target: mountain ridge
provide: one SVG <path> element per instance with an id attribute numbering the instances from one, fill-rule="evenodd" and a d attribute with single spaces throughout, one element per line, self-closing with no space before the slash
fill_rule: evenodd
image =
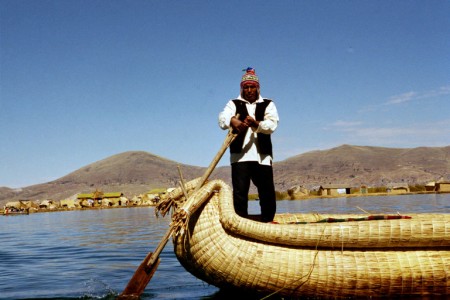
<path id="1" fill-rule="evenodd" d="M 298 155 L 277 163 L 274 176 L 279 182 L 275 185 L 287 188 L 292 184 L 307 185 L 312 182 L 323 184 L 339 183 L 354 186 L 362 185 L 381 186 L 391 183 L 425 184 L 430 181 L 435 181 L 440 179 L 449 180 L 450 166 L 450 146 L 442 147 L 391 148 L 371 146 L 340 145 L 341 146 L 325 150 L 317 150 Z M 299 178 L 299 173 L 305 174 Z"/>
<path id="2" fill-rule="evenodd" d="M 291 157 L 273 164 L 276 190 L 285 191 L 295 185 L 299 185 L 309 188 L 325 184 L 336 183 L 352 186 L 359 186 L 363 184 L 371 186 L 384 186 L 390 183 L 424 184 L 430 181 L 445 180 L 450 180 L 450 146 L 440 147 L 393 148 L 370 146 L 344 145 L 324 150 L 315 150 Z M 19 189 L 0 187 L 0 201 L 2 205 L 8 200 L 45 199 L 51 199 L 58 200 L 73 197 L 78 193 L 91 192 L 97 189 L 107 192 L 120 191 L 128 197 L 146 192 L 154 188 L 165 188 L 178 186 L 180 180 L 179 167 L 184 179 L 188 180 L 201 176 L 206 168 L 179 163 L 175 161 L 143 151 L 127 151 L 106 158 L 82 167 L 56 180 Z M 211 178 L 219 178 L 230 184 L 231 182 L 229 166 L 215 168 Z"/>

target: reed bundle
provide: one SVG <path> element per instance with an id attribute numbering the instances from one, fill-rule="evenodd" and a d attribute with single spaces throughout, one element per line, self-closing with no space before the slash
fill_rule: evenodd
<path id="1" fill-rule="evenodd" d="M 183 266 L 190 272 L 202 280 L 222 288 L 237 288 L 269 295 L 273 293 L 288 296 L 323 296 L 330 297 L 405 295 L 450 295 L 450 214 L 411 214 L 411 219 L 378 220 L 370 221 L 353 221 L 341 223 L 311 223 L 329 215 L 305 214 L 291 214 L 277 215 L 275 220 L 280 224 L 266 224 L 242 218 L 234 213 L 231 188 L 221 181 L 217 180 L 208 183 L 197 193 L 186 211 L 185 229 L 173 237 L 175 253 Z M 361 217 L 361 215 L 333 215 L 340 218 Z M 288 224 L 294 221 L 308 224 Z"/>

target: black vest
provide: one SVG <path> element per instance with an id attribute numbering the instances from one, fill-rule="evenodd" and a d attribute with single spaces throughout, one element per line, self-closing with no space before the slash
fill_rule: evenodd
<path id="1" fill-rule="evenodd" d="M 273 157 L 271 138 L 269 134 L 257 133 L 257 146 L 260 154 L 268 154 Z M 240 133 L 239 134 L 230 146 L 230 153 L 240 153 L 242 150 L 244 145 L 243 145 L 246 134 L 249 129 L 250 128 Z M 256 103 L 255 116 L 256 121 L 263 121 L 264 119 L 265 111 L 271 100 L 267 99 L 264 99 L 264 102 Z M 239 120 L 243 121 L 248 115 L 248 111 L 246 107 L 246 102 L 236 99 L 233 101 L 236 107 L 236 113 L 239 114 Z"/>

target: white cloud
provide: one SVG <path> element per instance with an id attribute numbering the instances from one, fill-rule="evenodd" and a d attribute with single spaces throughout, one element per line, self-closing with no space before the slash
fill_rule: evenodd
<path id="1" fill-rule="evenodd" d="M 331 125 L 335 127 L 339 127 L 341 128 L 357 126 L 362 124 L 362 122 L 358 121 L 348 121 L 338 120 Z"/>
<path id="2" fill-rule="evenodd" d="M 389 105 L 398 104 L 408 102 L 414 99 L 417 95 L 417 93 L 412 91 L 403 94 L 390 97 L 388 101 L 384 104 Z"/>
<path id="3" fill-rule="evenodd" d="M 336 138 L 340 140 L 337 144 L 350 144 L 401 147 L 432 146 L 439 146 L 450 145 L 450 119 L 430 123 L 412 124 L 401 126 L 370 126 L 366 125 L 361 122 L 345 121 L 340 120 L 333 123 L 324 129 L 329 132 L 336 132 Z"/>
<path id="4" fill-rule="evenodd" d="M 435 90 L 428 91 L 423 93 L 420 95 L 418 95 L 417 99 L 425 99 L 438 97 L 444 95 L 449 95 L 450 93 L 450 85 L 446 85 L 448 86 L 443 86 Z"/>
<path id="5" fill-rule="evenodd" d="M 443 86 L 438 88 L 438 89 L 421 92 L 416 92 L 412 91 L 398 95 L 393 96 L 388 99 L 389 100 L 384 103 L 384 105 L 393 105 L 405 103 L 407 102 L 434 98 L 445 95 L 449 95 L 450 93 L 450 85 L 446 85 L 448 86 Z"/>

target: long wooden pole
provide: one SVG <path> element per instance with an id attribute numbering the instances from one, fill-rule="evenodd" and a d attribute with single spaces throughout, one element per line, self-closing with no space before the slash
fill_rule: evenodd
<path id="1" fill-rule="evenodd" d="M 145 289 L 156 270 L 160 262 L 159 256 L 176 228 L 172 223 L 154 252 L 149 252 L 145 258 L 137 269 L 122 293 L 116 298 L 121 300 L 126 299 L 138 299 Z M 208 179 L 225 152 L 237 135 L 230 129 L 220 149 L 199 181 L 193 193 L 197 192 L 204 184 Z"/>
<path id="2" fill-rule="evenodd" d="M 238 134 L 231 132 L 233 131 L 229 131 L 224 141 L 222 146 L 219 151 L 216 155 L 213 160 L 204 174 L 201 178 L 194 191 L 194 193 L 198 191 L 204 184 L 208 179 L 211 174 L 215 168 L 225 152 L 237 135 Z"/>

